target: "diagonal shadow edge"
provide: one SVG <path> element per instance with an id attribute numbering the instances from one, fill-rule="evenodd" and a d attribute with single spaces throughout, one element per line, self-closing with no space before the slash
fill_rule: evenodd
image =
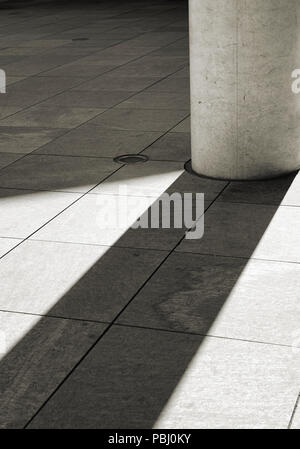
<path id="1" fill-rule="evenodd" d="M 183 374 L 188 363 L 198 349 L 202 339 L 202 335 L 198 335 L 195 342 L 192 337 L 188 344 L 183 346 L 177 354 L 176 365 L 172 364 L 168 367 L 164 361 L 170 359 L 163 352 L 161 346 L 155 349 L 151 346 L 152 354 L 152 360 L 157 360 L 161 365 L 162 370 L 157 370 L 157 366 L 153 365 L 147 365 L 149 377 L 142 376 L 143 391 L 139 388 L 135 395 L 133 393 L 133 399 L 128 398 L 127 391 L 132 391 L 134 379 L 134 373 L 130 376 L 122 371 L 122 363 L 118 367 L 118 362 L 122 349 L 122 342 L 119 342 L 121 347 L 116 346 L 116 342 L 114 342 L 114 350 L 120 352 L 114 353 L 113 357 L 114 363 L 113 370 L 114 376 L 117 376 L 118 383 L 115 378 L 112 385 L 116 390 L 111 392 L 113 400 L 110 402 L 111 410 L 107 409 L 108 403 L 105 404 L 105 410 L 101 409 L 101 390 L 98 397 L 91 391 L 87 395 L 87 403 L 83 404 L 88 408 L 88 403 L 91 403 L 91 397 L 95 397 L 99 405 L 99 409 L 94 410 L 94 415 L 86 414 L 86 421 L 82 416 L 83 427 L 95 426 L 95 419 L 99 426 L 104 428 L 109 427 L 114 428 L 112 423 L 116 424 L 113 417 L 116 416 L 119 421 L 119 428 L 128 428 L 132 427 L 147 428 L 152 427 L 163 408 Z M 48 312 L 49 316 L 53 313 L 56 317 L 59 308 L 66 310 L 71 303 L 78 297 L 78 292 L 90 292 L 97 297 L 97 293 L 94 288 L 95 284 L 95 275 L 97 278 L 97 268 L 101 271 L 104 266 L 111 267 L 112 263 L 112 249 L 107 252 L 83 278 L 79 280 L 75 286 L 71 288 L 52 310 Z M 16 360 L 20 359 L 25 364 L 23 347 L 24 348 L 31 347 L 36 338 L 36 333 L 32 329 L 18 345 L 1 361 L 1 366 L 4 372 L 11 373 L 12 368 L 16 369 Z M 248 260 L 239 261 L 238 267 L 234 275 L 225 287 L 225 291 L 218 300 L 215 309 L 215 314 L 218 314 L 244 268 Z M 114 316 L 114 320 L 102 320 L 105 322 L 115 323 L 116 319 L 126 308 L 129 303 L 134 300 L 141 289 L 147 288 L 146 284 L 150 279 L 155 277 L 160 268 L 177 246 L 170 252 L 166 253 L 164 260 L 157 266 L 137 290 Z M 59 427 L 72 427 L 72 410 L 75 411 L 77 407 L 72 406 L 72 400 L 76 395 L 76 391 L 72 391 L 65 408 L 61 411 Z M 253 250 L 254 250 L 273 216 L 274 212 L 273 208 L 269 215 L 261 225 L 256 236 L 256 241 L 253 241 Z M 46 404 L 45 409 L 49 403 L 59 395 L 60 390 L 63 386 L 65 378 L 61 380 L 60 389 L 54 389 L 55 395 L 54 396 L 52 391 L 50 402 L 48 402 L 49 396 L 37 409 L 42 411 L 36 417 L 43 416 L 43 405 Z M 95 341 L 91 348 L 100 347 L 109 337 L 109 332 L 104 334 L 103 340 L 99 341 L 95 347 Z M 131 417 L 126 421 L 128 406 L 135 411 L 135 417 Z M 213 320 L 205 323 L 202 334 L 207 334 L 211 325 Z M 138 345 L 149 349 L 149 343 L 142 338 Z M 83 359 L 77 368 L 77 372 L 83 364 L 86 354 L 84 354 Z M 133 266 L 126 266 L 127 274 L 132 270 Z M 30 427 L 38 426 L 38 417 Z M 14 424 L 15 416 L 10 423 L 5 423 L 9 426 Z M 106 355 L 111 362 L 112 352 Z M 59 425 L 57 422 L 54 424 L 52 415 L 51 426 Z M 40 322 L 37 326 L 47 327 Z M 42 420 L 41 426 L 45 425 L 45 421 Z M 176 330 L 176 334 L 180 334 L 180 330 Z M 107 391 L 103 391 L 102 394 L 107 395 Z M 82 379 L 83 385 L 87 379 Z M 159 391 L 157 391 L 157 385 L 160 385 Z M 46 318 L 42 318 L 40 321 L 47 320 Z M 94 352 L 89 350 L 88 355 Z M 283 191 L 282 197 L 287 192 Z M 100 336 L 95 340 L 98 342 Z M 151 366 L 153 371 L 151 376 Z M 68 378 L 70 373 L 66 373 Z M 136 421 L 136 416 L 140 417 Z M 124 392 L 127 399 L 124 398 Z M 119 412 L 115 415 L 117 409 Z M 19 354 L 23 354 L 22 358 Z M 37 371 L 34 375 L 38 375 Z M 36 415 L 31 412 L 31 415 Z M 168 353 L 170 349 L 168 346 Z M 120 362 L 123 361 L 121 357 Z"/>

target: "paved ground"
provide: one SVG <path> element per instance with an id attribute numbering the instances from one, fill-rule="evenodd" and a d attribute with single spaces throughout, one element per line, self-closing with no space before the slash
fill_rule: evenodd
<path id="1" fill-rule="evenodd" d="M 1 391 L 0 427 L 39 428 L 208 428 L 300 428 L 300 412 L 296 405 L 300 387 L 300 250 L 300 183 L 295 175 L 269 182 L 231 183 L 201 179 L 184 172 L 183 164 L 190 156 L 187 15 L 185 0 L 109 1 L 100 2 L 3 2 L 0 6 L 0 68 L 5 69 L 9 86 L 6 94 L 0 94 L 0 229 L 1 275 L 0 312 Z M 164 191 L 205 193 L 205 234 L 201 240 L 186 240 L 181 229 L 127 229 Z M 113 161 L 114 156 L 130 152 L 148 154 L 150 162 L 132 166 L 122 166 Z M 108 219 L 125 213 L 126 205 L 131 221 L 121 227 L 106 226 Z"/>

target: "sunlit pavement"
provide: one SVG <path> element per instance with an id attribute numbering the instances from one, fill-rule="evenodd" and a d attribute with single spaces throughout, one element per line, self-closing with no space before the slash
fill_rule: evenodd
<path id="1" fill-rule="evenodd" d="M 300 410 L 296 408 L 300 385 L 300 180 L 296 175 L 264 182 L 234 183 L 199 178 L 186 172 L 183 165 L 190 157 L 187 3 L 182 0 L 0 2 L 0 68 L 7 72 L 7 94 L 0 94 L 0 251 L 1 255 L 0 330 L 1 375 L 0 428 L 300 428 Z M 186 240 L 184 229 L 133 229 L 129 227 L 165 192 L 205 193 L 205 231 L 202 240 Z M 149 162 L 125 166 L 114 162 L 114 158 L 125 153 L 141 153 L 149 157 Z M 129 207 L 130 219 L 123 227 L 104 226 L 108 216 L 122 214 L 124 203 Z"/>

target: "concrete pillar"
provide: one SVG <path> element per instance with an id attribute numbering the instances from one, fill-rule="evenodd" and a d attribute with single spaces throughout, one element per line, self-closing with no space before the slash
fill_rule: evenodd
<path id="1" fill-rule="evenodd" d="M 229 179 L 261 179 L 278 176 L 300 168 L 300 95 L 292 92 L 292 72 L 300 66 L 300 0 L 189 0 L 190 28 L 191 96 L 192 164 L 192 168 L 196 173 L 211 177 Z"/>

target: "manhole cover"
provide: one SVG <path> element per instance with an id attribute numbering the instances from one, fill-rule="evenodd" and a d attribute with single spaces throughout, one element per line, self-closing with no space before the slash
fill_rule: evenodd
<path id="1" fill-rule="evenodd" d="M 114 158 L 114 161 L 121 164 L 134 164 L 146 162 L 150 159 L 147 156 L 139 154 L 124 154 L 126 155 L 121 155 Z"/>

